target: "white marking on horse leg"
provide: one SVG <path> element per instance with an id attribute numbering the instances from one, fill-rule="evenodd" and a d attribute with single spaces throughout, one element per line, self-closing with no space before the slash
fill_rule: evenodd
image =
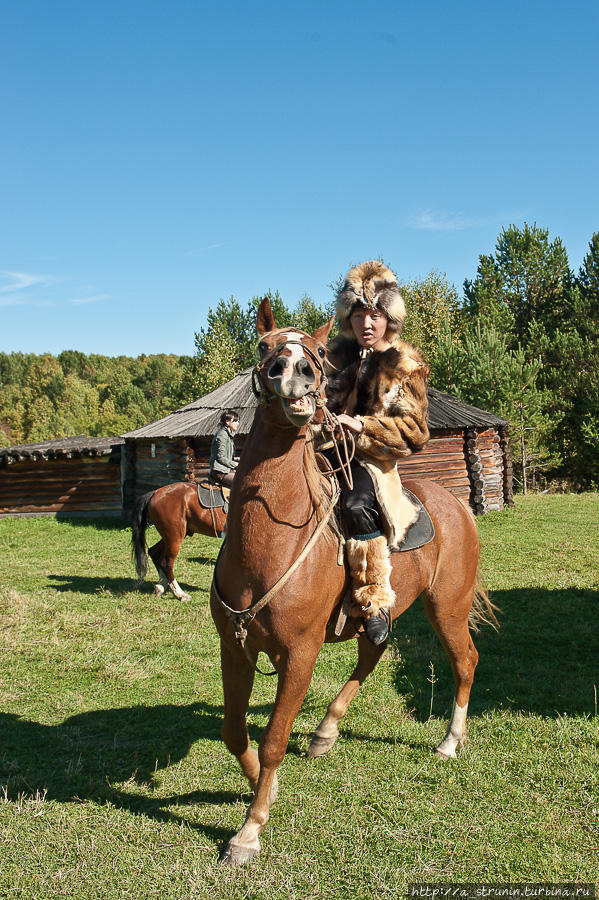
<path id="1" fill-rule="evenodd" d="M 455 758 L 457 749 L 463 747 L 466 741 L 466 721 L 468 704 L 462 707 L 457 704 L 454 699 L 452 714 L 445 737 L 441 743 L 436 749 L 436 754 L 445 759 L 451 758 Z"/>
<path id="2" fill-rule="evenodd" d="M 154 585 L 155 597 L 160 598 L 164 594 L 165 590 L 169 585 L 167 576 L 163 573 L 159 571 L 160 577 L 159 582 Z"/>
<path id="3" fill-rule="evenodd" d="M 329 711 L 317 727 L 313 734 L 307 753 L 308 757 L 315 758 L 325 754 L 333 747 L 339 736 L 339 732 L 337 724 L 338 719 Z"/>
<path id="4" fill-rule="evenodd" d="M 192 599 L 190 595 L 183 591 L 175 578 L 172 582 L 168 582 L 168 586 L 171 591 L 176 598 L 182 601 L 189 601 Z"/>
<path id="5" fill-rule="evenodd" d="M 230 841 L 221 859 L 221 863 L 228 865 L 242 865 L 260 854 L 260 845 L 259 836 L 269 820 L 270 805 L 275 801 L 278 793 L 278 781 L 276 771 L 272 770 L 259 782 L 253 801 L 248 810 L 245 822 L 241 829 Z"/>

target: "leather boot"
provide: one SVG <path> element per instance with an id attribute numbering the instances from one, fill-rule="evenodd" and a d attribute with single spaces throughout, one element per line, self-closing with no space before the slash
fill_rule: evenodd
<path id="1" fill-rule="evenodd" d="M 385 640 L 389 632 L 391 620 L 389 612 L 395 601 L 395 595 L 391 587 L 389 576 L 391 571 L 386 536 L 380 536 L 368 540 L 348 539 L 346 545 L 346 553 L 353 582 L 352 591 L 354 602 L 351 613 L 358 617 L 364 617 L 366 635 L 376 644 L 380 644 Z"/>

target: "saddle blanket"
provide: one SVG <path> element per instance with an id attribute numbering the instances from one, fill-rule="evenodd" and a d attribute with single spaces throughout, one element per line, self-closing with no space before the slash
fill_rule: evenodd
<path id="1" fill-rule="evenodd" d="M 224 513 L 228 513 L 228 505 L 230 489 L 204 479 L 203 481 L 197 483 L 198 500 L 201 506 L 206 509 L 212 509 L 223 508 Z"/>

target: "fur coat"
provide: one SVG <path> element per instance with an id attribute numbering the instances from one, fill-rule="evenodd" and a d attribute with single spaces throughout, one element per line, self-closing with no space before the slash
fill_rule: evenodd
<path id="1" fill-rule="evenodd" d="M 403 493 L 396 465 L 397 460 L 423 448 L 429 440 L 427 384 L 429 370 L 420 352 L 394 334 L 389 336 L 391 347 L 384 351 L 362 351 L 356 340 L 342 335 L 330 343 L 327 363 L 327 405 L 331 411 L 338 414 L 344 412 L 361 420 L 364 430 L 355 437 L 358 461 L 367 468 L 372 476 L 390 548 L 397 549 L 405 537 L 408 529 L 418 516 L 418 511 Z"/>

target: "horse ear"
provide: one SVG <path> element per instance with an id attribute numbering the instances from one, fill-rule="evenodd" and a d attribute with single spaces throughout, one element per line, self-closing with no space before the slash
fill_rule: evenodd
<path id="1" fill-rule="evenodd" d="M 318 328 L 311 336 L 325 345 L 327 340 L 334 323 L 335 317 L 333 316 L 328 322 Z"/>
<path id="2" fill-rule="evenodd" d="M 274 317 L 270 303 L 269 298 L 265 297 L 261 302 L 258 308 L 257 317 L 257 330 L 260 335 L 273 331 L 277 327 L 275 322 Z"/>

